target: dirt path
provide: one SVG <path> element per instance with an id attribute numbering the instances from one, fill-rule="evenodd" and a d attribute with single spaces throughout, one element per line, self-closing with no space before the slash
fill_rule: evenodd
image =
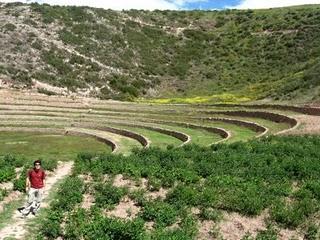
<path id="1" fill-rule="evenodd" d="M 28 219 L 32 218 L 34 216 L 29 216 L 26 218 L 22 218 L 21 214 L 17 211 L 13 214 L 12 220 L 12 224 L 9 225 L 0 230 L 0 240 L 4 240 L 5 238 L 9 238 L 22 239 L 27 232 L 26 231 L 26 225 L 28 221 Z M 43 196 L 43 199 L 42 208 L 46 208 L 48 205 L 47 201 L 48 195 L 52 188 L 57 182 L 65 177 L 71 173 L 73 162 L 63 162 L 58 164 L 57 170 L 46 178 L 46 187 L 45 192 Z"/>
<path id="2" fill-rule="evenodd" d="M 320 134 L 320 116 L 302 115 L 295 115 L 297 116 L 293 116 L 301 123 L 301 126 L 296 129 L 292 131 L 288 132 L 288 134 L 298 135 L 305 134 L 310 134 L 314 135 L 316 134 Z"/>

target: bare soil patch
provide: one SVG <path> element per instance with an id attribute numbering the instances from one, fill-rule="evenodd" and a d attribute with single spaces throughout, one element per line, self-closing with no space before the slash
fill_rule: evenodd
<path id="1" fill-rule="evenodd" d="M 9 193 L 9 195 L 4 198 L 3 201 L 0 202 L 0 214 L 4 211 L 5 205 L 6 205 L 11 202 L 15 200 L 20 198 L 22 194 L 21 192 L 17 191 L 13 191 Z M 0 232 L 0 238 L 1 236 L 1 230 Z"/>
<path id="2" fill-rule="evenodd" d="M 314 134 L 312 135 L 318 134 L 316 135 L 320 134 L 320 116 L 302 115 L 297 115 L 293 117 L 295 118 L 301 123 L 300 127 L 289 132 L 286 134 Z"/>
<path id="3" fill-rule="evenodd" d="M 154 226 L 155 222 L 151 221 L 147 221 L 149 222 L 145 222 L 144 226 L 146 230 L 146 231 L 150 232 L 150 231 L 154 230 Z"/>
<path id="4" fill-rule="evenodd" d="M 224 216 L 224 220 L 221 221 L 218 226 L 223 239 L 234 240 L 238 240 L 242 238 L 248 233 L 253 236 L 255 237 L 259 231 L 266 230 L 265 218 L 268 217 L 266 213 L 261 214 L 260 216 L 254 217 L 249 217 L 243 216 L 237 213 L 225 213 Z"/>
<path id="5" fill-rule="evenodd" d="M 77 176 L 85 182 L 83 183 L 89 183 L 93 181 L 93 180 L 92 176 L 88 175 L 79 175 Z"/>
<path id="6" fill-rule="evenodd" d="M 135 218 L 138 214 L 141 208 L 137 206 L 135 202 L 129 198 L 128 197 L 124 197 L 117 206 L 113 210 L 106 212 L 106 215 L 112 217 L 116 217 L 124 219 L 131 219 Z"/>
<path id="7" fill-rule="evenodd" d="M 113 181 L 113 186 L 118 187 L 125 187 L 129 189 L 129 191 L 133 191 L 141 189 L 147 189 L 147 184 L 148 180 L 144 178 L 141 178 L 140 181 L 137 182 L 130 179 L 125 178 L 122 174 L 117 174 L 119 175 L 116 175 Z"/>
<path id="8" fill-rule="evenodd" d="M 151 199 L 155 199 L 159 198 L 161 199 L 165 199 L 168 192 L 168 189 L 165 189 L 161 187 L 159 190 L 160 191 L 156 191 L 148 192 L 147 191 L 146 196 Z"/>
<path id="9" fill-rule="evenodd" d="M 206 221 L 199 221 L 198 226 L 199 224 L 199 232 L 196 238 L 198 240 L 211 240 L 215 239 L 211 232 L 215 224 L 213 221 L 209 220 L 204 220 Z"/>
<path id="10" fill-rule="evenodd" d="M 278 238 L 280 240 L 285 240 L 289 239 L 302 240 L 304 239 L 303 235 L 299 234 L 297 231 L 293 230 L 286 229 L 282 229 L 279 231 Z"/>
<path id="11" fill-rule="evenodd" d="M 94 196 L 88 193 L 87 193 L 83 195 L 83 201 L 81 205 L 82 208 L 86 209 L 90 209 L 92 205 L 93 206 L 95 202 L 95 200 Z"/>
<path id="12" fill-rule="evenodd" d="M 2 182 L 4 183 L 0 183 L 0 189 L 8 190 L 12 190 L 13 188 L 13 183 L 11 182 Z"/>
<path id="13" fill-rule="evenodd" d="M 141 190 L 147 190 L 148 188 L 148 180 L 144 178 L 141 178 L 140 181 L 136 182 L 129 179 L 127 179 L 121 174 L 117 174 L 119 175 L 116 175 L 113 182 L 113 186 L 118 187 L 125 187 L 129 189 L 129 191 Z M 158 191 L 147 191 L 146 193 L 146 197 L 150 199 L 155 199 L 159 198 L 164 200 L 168 192 L 168 189 L 165 189 L 161 187 Z"/>

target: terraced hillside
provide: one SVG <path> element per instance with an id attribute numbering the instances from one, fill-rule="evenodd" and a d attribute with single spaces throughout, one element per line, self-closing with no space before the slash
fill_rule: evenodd
<path id="1" fill-rule="evenodd" d="M 317 145 L 317 140 L 308 137 L 304 140 L 285 138 L 274 139 L 271 135 L 319 134 L 320 108 L 256 105 L 161 105 L 97 100 L 92 98 L 70 98 L 58 96 L 51 96 L 25 91 L 1 89 L 0 94 L 0 236 L 28 240 L 36 228 L 40 228 L 40 236 L 50 239 L 58 238 L 73 239 L 77 236 L 86 239 L 95 239 L 107 233 L 101 230 L 90 233 L 90 227 L 103 224 L 114 234 L 112 239 L 145 239 L 148 235 L 153 239 L 211 239 L 221 235 L 228 239 L 241 239 L 247 233 L 253 236 L 277 236 L 283 239 L 291 237 L 301 238 L 309 234 L 317 223 L 312 220 L 317 213 L 318 202 L 309 195 L 297 197 L 295 188 L 306 189 L 315 172 L 308 172 L 303 165 L 298 165 L 300 153 L 299 141 L 311 150 L 308 152 L 311 169 L 317 169 L 316 163 L 310 161 L 318 155 L 310 148 Z M 49 184 L 43 209 L 37 218 L 20 219 L 18 214 L 13 214 L 14 209 L 23 201 L 24 181 L 23 173 L 30 164 L 31 160 L 39 157 L 43 159 L 45 168 L 49 171 Z M 288 205 L 282 213 L 277 210 L 284 207 L 281 199 L 290 198 L 299 205 Z M 280 152 L 276 150 L 288 151 L 284 161 L 278 161 Z M 68 203 L 55 205 L 53 199 L 68 199 Z M 299 212 L 304 201 L 309 201 L 308 210 Z M 82 225 L 86 214 L 90 218 L 87 227 Z M 273 168 L 278 169 L 274 176 L 267 175 Z M 256 149 L 258 155 L 250 156 L 250 149 Z M 287 188 L 290 183 L 296 184 L 292 191 Z M 267 226 L 267 221 L 280 225 Z M 233 194 L 226 190 L 235 188 Z M 287 147 L 280 144 L 289 141 Z M 292 144 L 296 150 L 288 150 Z M 298 215 L 287 215 L 292 211 Z M 213 157 L 212 162 L 204 159 Z M 61 185 L 61 178 L 67 178 Z M 281 183 L 278 179 L 287 179 Z M 233 229 L 233 236 L 228 229 Z M 214 155 L 215 151 L 222 154 Z M 275 192 L 271 189 L 285 192 Z M 196 190 L 203 188 L 203 192 Z"/>
<path id="2" fill-rule="evenodd" d="M 91 137 L 106 144 L 113 152 L 128 154 L 132 148 L 143 148 L 154 146 L 165 148 L 170 145 L 176 147 L 192 143 L 207 146 L 222 142 L 244 141 L 272 134 L 277 134 L 297 128 L 299 123 L 294 117 L 295 112 L 274 110 L 253 109 L 247 110 L 242 107 L 233 108 L 213 106 L 208 107 L 180 105 L 160 105 L 125 103 L 79 98 L 74 100 L 69 98 L 49 97 L 39 94 L 24 94 L 20 92 L 3 90 L 0 101 L 0 130 L 7 133 L 14 132 L 16 136 L 8 135 L 8 140 L 2 133 L 2 141 L 11 143 L 0 146 L 2 151 L 13 151 L 19 146 L 20 152 L 23 147 L 27 148 L 30 142 L 18 141 L 26 137 L 23 132 L 36 132 L 40 136 L 48 137 L 47 134 L 68 136 Z M 84 145 L 83 150 L 89 150 L 93 147 L 88 143 L 88 149 Z M 14 139 L 17 139 L 15 144 Z"/>
<path id="3" fill-rule="evenodd" d="M 195 102 L 238 102 L 263 99 L 303 102 L 319 102 L 319 86 L 320 52 L 319 48 L 320 34 L 320 7 L 316 5 L 253 11 L 234 10 L 220 11 L 125 11 L 119 12 L 115 11 L 82 7 L 63 7 L 34 4 L 9 3 L 0 5 L 0 51 L 0 85 L 8 86 L 36 88 L 42 93 L 53 94 L 75 94 L 89 96 L 97 96 L 104 99 L 131 100 L 141 97 L 169 98 L 172 102 L 190 101 Z"/>

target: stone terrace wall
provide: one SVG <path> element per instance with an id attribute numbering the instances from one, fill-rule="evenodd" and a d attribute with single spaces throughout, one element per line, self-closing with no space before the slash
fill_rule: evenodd
<path id="1" fill-rule="evenodd" d="M 117 144 L 108 139 L 104 138 L 98 136 L 85 133 L 78 132 L 71 130 L 69 130 L 65 132 L 65 135 L 79 136 L 92 137 L 96 139 L 96 140 L 101 142 L 111 147 L 113 153 L 114 152 L 118 149 L 118 148 Z"/>
<path id="2" fill-rule="evenodd" d="M 285 110 L 297 112 L 305 114 L 310 115 L 320 116 L 320 108 L 303 106 L 298 106 L 282 105 L 262 104 L 249 105 L 233 104 L 214 104 L 212 105 L 206 105 L 206 106 L 225 107 L 241 107 L 251 109 L 255 109 L 259 108 L 264 109 L 271 109 L 282 110 L 287 111 Z"/>
<path id="3" fill-rule="evenodd" d="M 199 119 L 207 121 L 218 121 L 226 123 L 233 124 L 238 126 L 245 127 L 254 131 L 255 132 L 259 133 L 261 132 L 265 132 L 269 129 L 265 128 L 265 127 L 253 122 L 237 120 L 236 119 L 220 118 L 210 117 L 208 118 L 199 118 Z"/>
<path id="4" fill-rule="evenodd" d="M 283 115 L 275 113 L 259 111 L 242 111 L 238 110 L 240 111 L 206 111 L 201 113 L 210 114 L 221 114 L 231 116 L 248 117 L 259 118 L 269 120 L 278 123 L 286 123 L 290 125 L 292 127 L 296 126 L 298 123 L 298 121 L 296 119 Z"/>
<path id="5" fill-rule="evenodd" d="M 101 130 L 101 131 L 105 131 L 117 134 L 134 139 L 138 141 L 141 145 L 145 147 L 149 147 L 149 143 L 150 143 L 148 139 L 147 139 L 143 136 L 139 134 L 129 131 L 121 129 L 118 129 L 110 127 L 94 127 L 94 129 Z"/>

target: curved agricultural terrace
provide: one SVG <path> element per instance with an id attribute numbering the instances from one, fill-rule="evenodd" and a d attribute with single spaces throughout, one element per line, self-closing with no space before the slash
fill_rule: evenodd
<path id="1" fill-rule="evenodd" d="M 177 155 L 184 159 L 185 151 L 197 151 L 193 144 L 204 147 L 203 154 L 207 154 L 208 149 L 222 149 L 230 144 L 233 150 L 237 148 L 237 143 L 277 135 L 318 133 L 319 117 L 315 108 L 311 111 L 286 107 L 226 105 L 199 106 L 187 105 L 164 105 L 129 103 L 80 98 L 70 98 L 28 93 L 10 90 L 0 90 L 0 159 L 3 166 L 0 172 L 0 239 L 12 237 L 16 239 L 26 239 L 34 229 L 40 226 L 42 237 L 53 239 L 61 237 L 68 239 L 76 239 L 72 229 L 79 224 L 80 230 L 89 231 L 81 229 L 81 219 L 86 213 L 94 223 L 93 212 L 83 213 L 93 205 L 97 206 L 105 217 L 112 218 L 100 224 L 115 224 L 120 229 L 131 228 L 141 232 L 139 236 L 151 234 L 152 239 L 168 239 L 174 235 L 178 239 L 214 239 L 221 236 L 227 239 L 241 239 L 247 232 L 256 237 L 262 231 L 274 231 L 267 227 L 265 219 L 271 217 L 274 222 L 282 222 L 264 209 L 265 205 L 249 210 L 247 206 L 239 207 L 223 205 L 227 200 L 220 199 L 216 205 L 208 205 L 194 202 L 190 205 L 184 202 L 188 207 L 192 206 L 189 214 L 172 203 L 182 201 L 176 197 L 180 187 L 187 187 L 184 197 L 188 198 L 197 183 L 208 181 L 205 176 L 209 176 L 210 169 L 201 167 L 186 161 L 186 167 L 192 168 L 178 173 L 162 172 L 152 152 L 174 149 L 185 149 Z M 23 202 L 23 173 L 35 158 L 42 158 L 48 171 L 48 188 L 45 197 L 44 209 L 38 217 L 29 219 L 21 219 L 14 209 Z M 67 212 L 76 206 L 75 215 L 67 215 L 67 223 L 58 215 L 53 221 L 50 217 L 58 207 L 51 204 L 52 200 L 79 194 L 79 199 L 74 198 L 63 210 Z M 297 230 L 301 222 L 286 222 L 277 228 L 276 234 L 284 239 L 306 236 Z M 200 178 L 192 174 L 193 165 L 203 174 Z M 219 179 L 208 178 L 215 187 L 223 183 Z M 139 149 L 148 149 L 153 147 L 160 148 L 149 153 L 139 152 Z M 134 160 L 128 169 L 124 161 L 127 157 Z M 217 194 L 205 195 L 207 204 Z M 50 227 L 45 230 L 41 228 L 41 219 Z M 144 173 L 136 164 L 142 164 L 145 168 Z M 123 239 L 120 233 L 115 233 L 116 239 Z M 175 185 L 174 181 L 181 181 L 183 185 Z M 115 159 L 108 157 L 110 153 L 114 153 Z M 125 239 L 138 239 L 127 235 Z M 168 163 L 161 163 L 164 170 Z M 100 157 L 89 158 L 99 153 Z M 216 236 L 211 235 L 216 227 Z M 58 229 L 51 229 L 55 223 Z M 239 184 L 234 178 L 225 182 L 235 181 Z M 126 224 L 118 219 L 126 219 Z M 67 228 L 58 228 L 67 224 Z M 100 235 L 91 235 L 96 239 Z M 175 216 L 180 216 L 180 223 Z M 121 165 L 123 170 L 117 170 Z M 183 232 L 188 227 L 190 231 Z M 58 185 L 62 190 L 57 191 Z M 176 232 L 175 227 L 182 233 Z M 316 214 L 316 210 L 311 213 Z"/>
<path id="2" fill-rule="evenodd" d="M 1 152 L 8 151 L 19 145 L 19 140 L 15 145 L 11 135 L 3 133 L 13 132 L 18 140 L 19 131 L 23 136 L 25 132 L 41 134 L 50 133 L 60 135 L 62 140 L 68 138 L 69 135 L 77 136 L 87 142 L 90 137 L 106 144 L 106 151 L 111 151 L 128 154 L 132 148 L 143 148 L 152 146 L 166 148 L 169 144 L 175 147 L 193 143 L 206 146 L 222 142 L 228 143 L 238 141 L 244 141 L 272 134 L 277 134 L 297 127 L 299 123 L 292 116 L 295 112 L 287 112 L 283 114 L 276 110 L 268 109 L 268 111 L 262 109 L 242 110 L 239 106 L 236 110 L 224 107 L 173 105 L 163 105 L 123 103 L 83 99 L 72 100 L 67 98 L 42 96 L 10 92 L 6 92 L 0 100 L 0 129 L 2 133 L 2 141 L 5 142 L 6 135 L 8 135 L 7 144 L 2 145 Z M 88 144 L 83 150 L 90 150 L 92 145 Z M 21 147 L 29 145 L 25 142 Z"/>

